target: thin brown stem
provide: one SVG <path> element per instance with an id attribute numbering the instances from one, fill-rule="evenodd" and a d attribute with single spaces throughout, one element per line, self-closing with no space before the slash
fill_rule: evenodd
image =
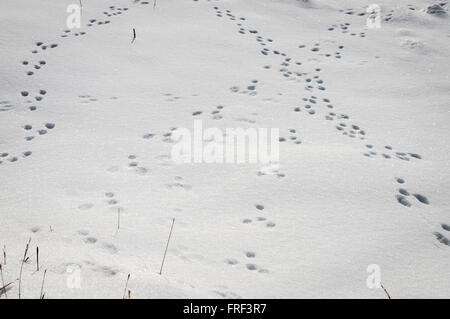
<path id="1" fill-rule="evenodd" d="M 15 282 L 17 280 L 14 281 L 9 283 L 1 287 L 0 286 L 0 291 L 3 290 L 7 291 L 6 290 L 6 288 Z"/>
<path id="2" fill-rule="evenodd" d="M 37 245 L 36 250 L 36 257 L 37 267 L 37 271 L 39 271 L 39 248 Z"/>
<path id="3" fill-rule="evenodd" d="M 169 235 L 165 250 L 159 274 L 162 275 L 163 266 L 164 264 L 167 252 L 172 233 L 175 220 L 175 218 L 174 217 L 172 223 L 171 228 L 169 234 Z"/>
<path id="4" fill-rule="evenodd" d="M 27 253 L 28 253 L 29 245 L 31 241 L 31 238 L 30 238 L 26 246 L 26 247 L 23 258 L 21 264 L 19 278 L 19 299 L 21 299 L 21 282 L 23 267 L 24 263 L 28 260 Z"/>
<path id="5" fill-rule="evenodd" d="M 386 288 L 381 284 L 381 286 L 386 294 L 389 300 L 390 298 L 391 300 L 391 297 L 388 292 Z"/>
<path id="6" fill-rule="evenodd" d="M 123 298 L 124 300 L 126 296 L 128 283 L 130 278 L 130 274 L 128 274 L 128 275 L 124 291 Z"/>
<path id="7" fill-rule="evenodd" d="M 5 285 L 3 273 L 3 268 L 1 263 L 0 266 L 0 271 L 1 281 L 4 288 L 5 286 Z M 5 288 L 4 289 L 5 299 L 7 299 L 7 292 Z"/>
<path id="8" fill-rule="evenodd" d="M 44 299 L 45 293 L 43 293 L 44 285 L 44 283 L 46 275 L 47 269 L 46 270 L 45 268 L 42 282 L 40 294 L 40 299 Z"/>

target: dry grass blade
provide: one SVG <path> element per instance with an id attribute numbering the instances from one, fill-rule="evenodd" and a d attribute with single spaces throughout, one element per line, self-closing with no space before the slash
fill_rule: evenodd
<path id="1" fill-rule="evenodd" d="M 44 272 L 43 279 L 41 287 L 40 295 L 40 299 L 44 299 L 45 293 L 43 293 L 44 285 L 44 283 L 46 275 L 47 269 L 45 269 Z"/>
<path id="2" fill-rule="evenodd" d="M 173 218 L 173 219 L 169 235 L 165 250 L 159 274 L 162 275 L 163 266 L 165 261 L 166 256 L 168 248 L 172 233 L 175 220 L 175 218 Z"/>
<path id="3" fill-rule="evenodd" d="M 12 281 L 14 282 L 11 282 L 1 287 L 0 286 L 0 291 L 3 290 L 7 290 L 5 289 L 16 281 Z"/>
<path id="4" fill-rule="evenodd" d="M 30 238 L 26 246 L 26 247 L 23 258 L 21 264 L 19 278 L 19 299 L 21 299 L 21 282 L 23 267 L 24 263 L 28 260 L 27 253 L 28 253 L 29 245 L 31 241 L 31 238 Z"/>
<path id="5" fill-rule="evenodd" d="M 127 279 L 124 292 L 123 297 L 124 300 L 126 296 L 128 283 L 130 278 L 130 274 L 129 273 Z"/>
<path id="6" fill-rule="evenodd" d="M 39 271 L 39 247 L 36 247 L 36 257 L 37 267 L 37 271 Z"/>
<path id="7" fill-rule="evenodd" d="M 389 300 L 390 298 L 391 300 L 391 297 L 388 292 L 386 288 L 381 284 L 381 286 L 386 294 Z"/>
<path id="8" fill-rule="evenodd" d="M 0 290 L 0 291 L 3 290 L 5 295 L 5 299 L 7 299 L 7 292 L 6 292 L 4 279 L 3 272 L 3 268 L 1 263 L 0 266 L 0 272 L 1 280 L 3 287 L 4 288 Z"/>

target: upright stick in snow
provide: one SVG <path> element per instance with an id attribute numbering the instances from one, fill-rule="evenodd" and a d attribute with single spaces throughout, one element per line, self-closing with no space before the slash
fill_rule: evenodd
<path id="1" fill-rule="evenodd" d="M 134 27 L 133 29 L 133 38 L 131 43 L 133 43 L 135 41 L 136 37 L 136 32 Z"/>
<path id="2" fill-rule="evenodd" d="M 41 288 L 40 295 L 40 299 L 44 299 L 45 293 L 43 293 L 44 285 L 45 278 L 47 270 L 46 268 L 44 271 L 44 272 Z"/>
<path id="3" fill-rule="evenodd" d="M 27 254 L 29 247 L 30 241 L 31 243 L 31 238 L 30 238 L 26 246 L 26 247 L 23 258 L 21 264 L 19 278 L 19 289 L 18 293 L 19 295 L 19 299 L 21 299 L 21 282 L 23 267 L 24 263 L 27 262 L 28 259 Z"/>
<path id="4" fill-rule="evenodd" d="M 128 274 L 128 275 L 124 291 L 123 298 L 124 299 L 125 299 L 127 291 L 128 283 L 130 278 L 130 274 Z"/>
<path id="5" fill-rule="evenodd" d="M 36 250 L 36 256 L 37 254 L 36 258 L 37 266 L 37 271 L 39 271 L 39 248 L 37 245 Z"/>
<path id="6" fill-rule="evenodd" d="M 172 232 L 175 220 L 175 218 L 173 218 L 173 219 L 169 235 L 165 250 L 165 251 L 162 262 L 160 271 L 160 275 L 162 275 L 162 271 L 164 263 L 168 248 L 171 237 Z"/>
<path id="7" fill-rule="evenodd" d="M 386 294 L 389 300 L 390 298 L 391 300 L 391 297 L 388 292 L 386 288 L 381 284 L 382 289 L 383 289 Z"/>

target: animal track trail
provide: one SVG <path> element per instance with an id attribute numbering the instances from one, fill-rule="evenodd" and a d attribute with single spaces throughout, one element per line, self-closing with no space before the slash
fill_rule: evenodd
<path id="1" fill-rule="evenodd" d="M 273 39 L 269 37 L 264 37 L 260 35 L 258 30 L 252 28 L 244 29 L 243 22 L 247 19 L 244 17 L 237 17 L 229 10 L 222 11 L 217 5 L 212 8 L 216 11 L 216 16 L 221 17 L 226 17 L 232 21 L 237 21 L 236 24 L 237 25 L 239 34 L 254 37 L 256 43 L 261 46 L 260 53 L 266 56 L 275 56 L 280 61 L 278 62 L 282 67 L 280 71 L 283 77 L 289 80 L 294 80 L 290 77 L 294 75 L 301 76 L 304 74 L 298 70 L 292 70 L 287 67 L 291 64 L 298 66 L 302 64 L 301 62 L 292 60 L 287 54 L 272 47 Z M 257 95 L 256 91 L 250 87 L 246 90 L 240 90 L 239 87 L 231 87 L 232 92 L 244 94 L 248 94 L 252 96 Z M 270 70 L 270 66 L 267 65 L 263 68 Z"/>
<path id="2" fill-rule="evenodd" d="M 321 68 L 315 68 L 314 73 L 310 74 L 301 70 L 292 70 L 291 65 L 298 67 L 303 66 L 303 62 L 297 61 L 280 50 L 272 48 L 274 40 L 268 37 L 263 37 L 257 30 L 250 28 L 246 29 L 242 26 L 245 18 L 236 23 L 239 27 L 239 33 L 249 35 L 255 35 L 255 40 L 263 47 L 261 53 L 266 56 L 275 56 L 280 58 L 280 67 L 279 71 L 287 80 L 293 76 L 298 77 L 297 82 L 307 84 L 304 88 L 308 92 L 312 93 L 316 90 L 321 93 L 326 90 L 324 83 L 320 76 Z M 331 122 L 338 120 L 340 121 L 335 127 L 336 131 L 343 135 L 352 139 L 366 140 L 368 133 L 357 124 L 350 124 L 346 122 L 350 117 L 346 114 L 337 112 L 327 97 L 323 97 L 320 106 L 318 102 L 319 98 L 312 94 L 310 97 L 303 97 L 303 105 L 297 105 L 293 107 L 293 111 L 300 114 L 304 113 L 312 116 L 316 115 L 318 110 L 324 105 L 329 109 L 324 117 L 324 119 Z M 420 155 L 415 153 L 397 152 L 393 155 L 385 151 L 381 153 L 384 159 L 388 159 L 395 158 L 407 161 L 411 159 L 421 159 Z M 231 20 L 237 17 L 229 10 L 223 11 L 217 6 L 213 7 L 219 17 L 227 17 Z M 241 90 L 238 85 L 229 89 L 234 93 L 248 94 L 248 93 L 256 95 L 256 86 L 250 86 L 251 90 Z M 336 45 L 334 53 L 327 53 L 323 55 L 326 57 L 334 56 L 339 60 L 342 56 L 342 51 L 345 45 Z M 315 43 L 309 50 L 314 54 L 321 54 L 321 47 L 320 43 Z M 346 22 L 339 25 L 342 33 L 347 33 L 351 25 L 350 23 Z M 373 150 L 368 150 L 362 154 L 367 157 L 373 157 L 379 154 Z M 298 47 L 301 51 L 309 48 L 305 44 L 300 44 Z M 348 9 L 345 14 L 351 15 L 355 14 L 354 9 Z M 264 68 L 271 69 L 267 64 Z M 361 37 L 365 37 L 365 34 L 360 34 Z M 334 31 L 334 27 L 329 30 Z M 364 13 L 358 16 L 366 15 Z"/>
<path id="3" fill-rule="evenodd" d="M 24 159 L 28 158 L 32 155 L 32 151 L 30 150 L 26 150 L 18 154 L 11 154 L 8 152 L 1 152 L 0 155 L 0 164 L 7 163 L 14 163 L 20 160 L 20 159 Z M 35 131 L 38 135 L 43 135 L 47 134 L 47 130 L 52 130 L 56 127 L 54 123 L 47 123 L 45 124 Z M 33 126 L 29 124 L 27 124 L 23 126 L 23 130 L 28 133 L 32 131 L 33 130 Z M 28 135 L 25 137 L 25 141 L 30 141 L 34 140 L 35 136 L 33 135 Z"/>
<path id="4" fill-rule="evenodd" d="M 280 67 L 279 71 L 285 79 L 297 78 L 295 82 L 304 83 L 304 90 L 310 92 L 309 96 L 303 97 L 299 104 L 293 107 L 293 111 L 300 114 L 304 113 L 313 116 L 320 110 L 325 110 L 324 120 L 338 123 L 333 125 L 338 133 L 351 139 L 363 141 L 367 140 L 367 132 L 359 124 L 351 123 L 349 114 L 339 113 L 331 101 L 322 93 L 327 90 L 320 76 L 321 68 L 315 68 L 312 74 L 299 69 L 305 65 L 300 61 L 294 59 L 281 50 L 274 48 L 274 40 L 263 36 L 256 30 L 252 28 L 246 28 L 243 24 L 244 18 L 236 23 L 238 27 L 238 33 L 242 35 L 254 36 L 257 43 L 261 46 L 260 53 L 265 56 L 278 58 Z M 389 145 L 385 145 L 381 152 L 376 150 L 372 144 L 365 143 L 361 146 L 365 148 L 363 155 L 370 158 L 379 156 L 384 159 L 399 159 L 404 161 L 419 160 L 423 157 L 416 153 L 396 151 Z M 320 43 L 316 43 L 309 47 L 303 43 L 297 47 L 304 56 L 309 48 L 309 54 L 330 58 L 334 56 L 337 60 L 341 60 L 344 45 L 338 44 L 334 47 L 323 49 Z M 400 188 L 395 197 L 399 204 L 409 208 L 414 203 L 429 205 L 427 197 L 419 193 L 411 194 L 404 188 Z M 329 31 L 339 31 L 343 34 L 365 38 L 365 31 L 354 32 L 349 21 L 327 27 Z M 278 173 L 278 166 L 274 163 L 261 169 L 257 174 L 263 176 L 269 174 L 281 177 L 285 175 Z M 229 10 L 222 10 L 217 6 L 213 6 L 218 17 L 236 21 L 236 16 Z M 366 12 L 358 12 L 352 9 L 341 11 L 348 16 L 357 16 L 365 19 Z M 230 88 L 233 93 L 247 94 L 249 90 L 242 90 L 237 86 Z M 254 223 L 252 218 L 245 218 L 242 223 L 249 224 Z M 262 68 L 269 70 L 274 69 L 271 65 L 266 65 Z M 287 142 L 286 137 L 280 137 L 280 142 Z M 290 136 L 289 139 L 295 141 L 297 136 Z M 256 85 L 251 87 L 256 95 Z M 297 69 L 292 69 L 293 65 Z"/>
<path id="5" fill-rule="evenodd" d="M 0 155 L 0 164 L 14 163 L 20 160 L 21 159 L 25 159 L 32 155 L 32 152 L 30 151 L 25 151 L 19 154 L 11 154 L 7 152 L 1 152 Z"/>
<path id="6" fill-rule="evenodd" d="M 363 153 L 364 156 L 369 157 L 375 157 L 380 156 L 385 159 L 398 159 L 403 161 L 418 160 L 422 159 L 422 156 L 416 153 L 398 151 L 394 151 L 392 146 L 388 145 L 384 146 L 381 151 L 376 152 L 375 149 L 374 145 L 370 144 L 366 144 L 365 146 L 367 150 L 367 151 Z"/>
<path id="7" fill-rule="evenodd" d="M 36 95 L 26 90 L 21 91 L 20 95 L 24 100 L 24 104 L 28 105 L 29 111 L 33 112 L 38 110 L 38 107 L 33 103 L 38 103 L 43 101 L 44 97 L 48 92 L 44 89 L 40 89 Z M 34 63 L 29 59 L 25 59 L 20 62 L 23 67 L 24 67 L 26 76 L 31 76 L 48 64 L 47 63 L 46 59 L 40 58 Z M 41 53 L 53 50 L 59 47 L 59 43 L 50 41 L 51 42 L 37 41 L 32 46 L 31 53 L 35 56 Z M 26 158 L 31 156 L 32 152 L 27 150 L 19 154 L 9 154 L 9 152 L 0 153 L 5 156 L 0 157 L 0 164 L 7 162 L 13 163 L 18 161 L 21 158 Z M 55 123 L 47 123 L 36 131 L 35 130 L 35 135 L 27 135 L 24 140 L 28 142 L 34 140 L 36 136 L 41 136 L 46 134 L 55 127 Z M 125 7 L 120 7 L 110 6 L 108 10 L 102 13 L 107 17 L 119 16 L 129 10 Z M 59 37 L 66 38 L 71 35 L 77 37 L 86 35 L 88 33 L 83 30 L 74 31 L 66 29 Z M 10 111 L 10 110 L 14 109 L 14 105 L 8 101 L 0 101 L 0 112 Z M 97 25 L 110 24 L 110 20 L 98 21 L 95 19 L 90 19 L 88 25 L 92 26 L 95 21 Z M 33 126 L 29 124 L 25 124 L 23 127 L 27 132 L 32 130 Z M 139 174 L 145 174 L 147 169 L 139 167 L 136 169 Z M 148 2 L 135 1 L 135 3 L 148 4 Z"/>
<path id="8" fill-rule="evenodd" d="M 34 47 L 31 52 L 33 54 L 37 54 L 40 52 L 45 51 L 49 49 L 54 49 L 58 47 L 58 43 L 50 43 L 46 44 L 40 41 L 39 41 L 34 44 Z"/>

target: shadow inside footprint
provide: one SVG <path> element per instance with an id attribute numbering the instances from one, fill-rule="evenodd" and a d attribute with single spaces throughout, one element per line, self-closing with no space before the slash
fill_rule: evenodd
<path id="1" fill-rule="evenodd" d="M 425 204 L 429 205 L 429 201 L 428 201 L 427 197 L 423 196 L 425 195 L 417 194 L 413 194 L 414 197 L 420 202 L 424 204 Z"/>
<path id="2" fill-rule="evenodd" d="M 396 198 L 398 202 L 404 206 L 409 207 L 411 206 L 411 204 L 405 197 L 401 195 L 397 195 Z"/>

